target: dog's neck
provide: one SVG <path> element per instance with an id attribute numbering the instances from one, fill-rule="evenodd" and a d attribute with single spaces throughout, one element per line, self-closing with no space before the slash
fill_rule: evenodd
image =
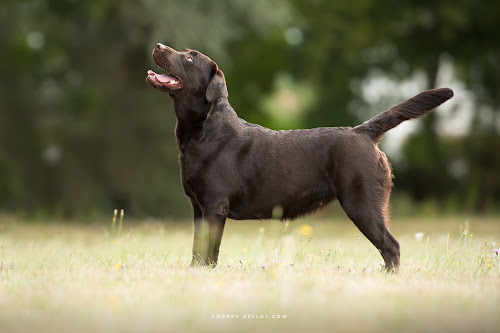
<path id="1" fill-rule="evenodd" d="M 217 134 L 222 124 L 228 125 L 238 131 L 238 128 L 241 127 L 241 120 L 231 106 L 226 98 L 220 98 L 215 101 L 211 102 L 206 101 L 195 104 L 188 105 L 175 101 L 174 103 L 175 113 L 177 117 L 177 124 L 175 128 L 175 133 L 177 140 L 177 146 L 181 155 L 184 153 L 190 141 L 203 131 L 209 131 Z M 207 122 L 208 118 L 212 121 Z"/>
<path id="2" fill-rule="evenodd" d="M 196 132 L 200 131 L 203 126 L 203 123 L 212 106 L 208 101 L 195 103 L 191 101 L 188 103 L 182 101 L 174 100 L 174 105 L 177 121 L 176 128 L 175 130 L 178 147 L 181 153 L 183 153 L 192 137 Z"/>
<path id="3" fill-rule="evenodd" d="M 174 107 L 177 119 L 176 129 L 175 130 L 178 148 L 181 154 L 185 151 L 187 146 L 192 138 L 199 133 L 202 129 L 206 120 L 214 109 L 216 110 L 223 107 L 225 104 L 229 104 L 226 98 L 222 98 L 212 102 L 204 101 L 193 103 L 194 102 L 184 103 L 180 101 L 174 101 Z"/>

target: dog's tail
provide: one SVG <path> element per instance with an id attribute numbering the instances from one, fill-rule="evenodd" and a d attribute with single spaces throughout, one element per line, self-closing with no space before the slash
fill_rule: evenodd
<path id="1" fill-rule="evenodd" d="M 382 137 L 384 133 L 397 126 L 404 121 L 407 120 L 421 117 L 429 113 L 434 109 L 455 95 L 452 90 L 448 88 L 440 88 L 425 91 L 401 103 L 391 107 L 390 109 L 383 112 L 360 125 L 355 127 L 354 129 L 368 134 L 374 142 L 378 143 Z"/>

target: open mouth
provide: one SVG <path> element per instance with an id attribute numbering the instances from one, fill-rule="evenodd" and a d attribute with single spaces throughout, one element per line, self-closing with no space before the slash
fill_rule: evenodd
<path id="1" fill-rule="evenodd" d="M 158 74 L 151 70 L 148 70 L 148 77 L 158 84 L 172 90 L 177 90 L 182 88 L 183 86 L 182 81 L 177 77 L 173 75 L 169 74 Z"/>

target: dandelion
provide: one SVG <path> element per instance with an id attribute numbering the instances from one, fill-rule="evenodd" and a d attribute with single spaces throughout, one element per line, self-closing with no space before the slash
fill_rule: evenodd
<path id="1" fill-rule="evenodd" d="M 421 241 L 423 240 L 424 233 L 422 232 L 417 232 L 419 233 L 415 233 L 415 239 L 420 242 Z"/>
<path id="2" fill-rule="evenodd" d="M 243 248 L 242 251 L 243 253 L 247 253 L 248 251 L 248 249 L 247 248 Z"/>
<path id="3" fill-rule="evenodd" d="M 118 227 L 119 232 L 121 232 L 123 220 L 124 214 L 124 210 L 122 209 L 120 210 L 120 214 L 119 229 Z"/>
<path id="4" fill-rule="evenodd" d="M 470 225 L 467 219 L 465 222 L 465 225 L 462 225 L 460 226 L 462 230 L 462 235 L 464 236 L 468 236 L 470 232 Z"/>
<path id="5" fill-rule="evenodd" d="M 115 232 L 116 218 L 117 218 L 118 210 L 116 209 L 114 209 L 114 212 L 112 220 L 112 228 L 113 232 Z"/>
<path id="6" fill-rule="evenodd" d="M 114 308 L 118 307 L 120 305 L 120 301 L 118 297 L 111 295 L 109 296 L 108 296 L 106 300 L 110 306 L 111 305 Z"/>
<path id="7" fill-rule="evenodd" d="M 312 227 L 310 225 L 304 224 L 302 226 L 301 224 L 299 231 L 300 229 L 300 234 L 307 237 L 308 235 L 309 237 L 312 233 Z"/>
<path id="8" fill-rule="evenodd" d="M 118 270 L 123 266 L 119 263 L 115 263 L 113 266 L 113 270 Z"/>

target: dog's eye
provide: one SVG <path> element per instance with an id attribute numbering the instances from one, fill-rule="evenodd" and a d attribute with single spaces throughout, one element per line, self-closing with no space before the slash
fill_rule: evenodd
<path id="1" fill-rule="evenodd" d="M 193 62 L 194 58 L 193 60 L 193 56 L 189 55 L 191 56 L 187 56 L 186 60 L 189 62 Z"/>

